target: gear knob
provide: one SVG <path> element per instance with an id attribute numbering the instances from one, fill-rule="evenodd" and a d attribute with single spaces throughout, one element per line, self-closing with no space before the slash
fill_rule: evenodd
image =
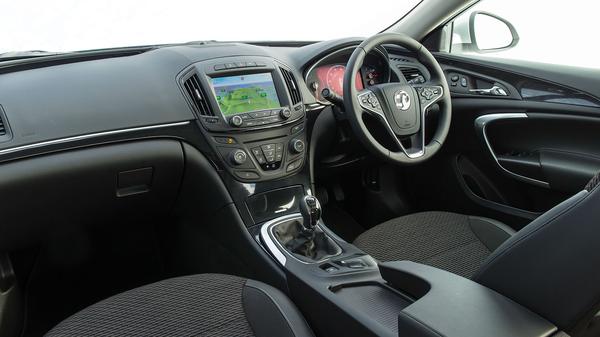
<path id="1" fill-rule="evenodd" d="M 314 229 L 321 217 L 322 212 L 320 204 L 317 198 L 313 196 L 307 195 L 301 200 L 300 205 L 300 211 L 303 217 L 303 226 L 308 230 L 314 230 Z"/>

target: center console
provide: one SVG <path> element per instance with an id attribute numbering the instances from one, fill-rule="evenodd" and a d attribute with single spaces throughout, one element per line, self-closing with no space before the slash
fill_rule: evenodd
<path id="1" fill-rule="evenodd" d="M 285 270 L 289 289 L 296 303 L 303 309 L 311 325 L 322 336 L 421 336 L 425 337 L 444 336 L 450 337 L 487 336 L 551 336 L 558 332 L 556 327 L 548 321 L 508 298 L 475 282 L 437 268 L 407 261 L 380 263 L 354 246 L 337 237 L 319 218 L 318 202 L 314 196 L 306 196 L 300 202 L 300 213 L 288 215 L 265 222 L 257 235 L 258 241 Z"/>
<path id="2" fill-rule="evenodd" d="M 305 112 L 300 91 L 292 71 L 272 58 L 259 56 L 239 56 L 199 62 L 184 71 L 179 80 L 190 105 L 198 116 L 198 120 L 207 139 L 223 168 L 237 180 L 243 182 L 258 182 L 277 179 L 297 173 L 304 165 L 306 149 L 305 124 Z"/>

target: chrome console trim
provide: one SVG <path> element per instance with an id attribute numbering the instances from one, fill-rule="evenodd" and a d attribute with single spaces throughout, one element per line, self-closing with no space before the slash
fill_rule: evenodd
<path id="1" fill-rule="evenodd" d="M 501 170 L 519 180 L 533 184 L 542 187 L 549 188 L 549 183 L 547 182 L 528 177 L 512 172 L 501 165 L 491 145 L 486 132 L 486 127 L 491 123 L 495 121 L 509 119 L 517 119 L 528 118 L 527 113 L 495 113 L 480 116 L 475 119 L 475 128 L 479 136 L 485 143 L 494 160 Z"/>
<path id="2" fill-rule="evenodd" d="M 164 128 L 188 125 L 191 121 L 185 121 L 181 122 L 177 122 L 164 124 L 160 124 L 138 127 L 122 129 L 93 133 L 86 134 L 40 142 L 0 150 L 0 155 L 4 155 L 21 151 L 39 148 L 47 146 L 62 144 L 77 141 L 113 135 L 114 135 L 157 129 Z"/>

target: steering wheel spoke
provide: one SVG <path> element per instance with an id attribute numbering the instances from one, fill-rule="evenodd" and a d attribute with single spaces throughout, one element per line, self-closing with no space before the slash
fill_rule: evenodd
<path id="1" fill-rule="evenodd" d="M 409 148 L 403 145 L 401 149 L 407 157 L 413 159 L 421 157 L 425 154 L 425 149 L 424 128 L 421 128 L 418 133 L 411 135 L 409 138 L 410 144 Z"/>
<path id="2" fill-rule="evenodd" d="M 390 137 L 399 148 L 403 149 L 403 145 L 398 138 L 393 129 L 388 121 L 381 104 L 375 93 L 368 89 L 365 89 L 358 93 L 357 98 L 360 106 L 363 110 L 365 112 L 376 119 L 381 123 L 389 137 Z"/>

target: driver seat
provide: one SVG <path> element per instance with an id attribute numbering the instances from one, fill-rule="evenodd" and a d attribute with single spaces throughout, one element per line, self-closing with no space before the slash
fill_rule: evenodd
<path id="1" fill-rule="evenodd" d="M 471 278 L 491 253 L 516 232 L 503 223 L 492 219 L 447 212 L 432 211 L 412 214 L 389 220 L 363 233 L 355 239 L 354 244 L 381 262 L 407 260 L 428 265 L 451 272 L 466 278 Z"/>

